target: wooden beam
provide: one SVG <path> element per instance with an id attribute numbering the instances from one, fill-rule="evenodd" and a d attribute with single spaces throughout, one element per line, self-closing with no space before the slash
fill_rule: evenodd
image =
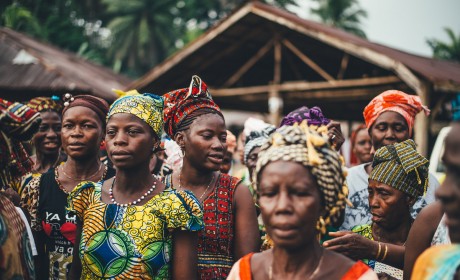
<path id="1" fill-rule="evenodd" d="M 273 40 L 271 40 L 265 44 L 256 54 L 237 70 L 224 84 L 224 87 L 228 87 L 233 85 L 234 83 L 240 79 L 242 75 L 248 71 L 253 65 L 269 51 L 273 44 Z"/>
<path id="2" fill-rule="evenodd" d="M 268 102 L 269 111 L 270 115 L 270 122 L 275 125 L 279 123 L 281 118 L 281 114 L 283 110 L 283 100 L 280 94 L 278 87 L 280 83 L 281 79 L 281 63 L 282 55 L 281 44 L 278 37 L 280 36 L 276 35 L 274 45 L 274 69 L 273 86 L 270 87 Z"/>
<path id="3" fill-rule="evenodd" d="M 279 85 L 267 85 L 237 88 L 209 89 L 213 96 L 237 96 L 251 94 L 261 94 L 270 92 L 272 87 L 277 87 L 280 92 L 295 91 L 308 91 L 326 89 L 335 89 L 355 87 L 360 87 L 382 85 L 400 83 L 402 80 L 395 76 L 387 76 L 383 77 L 378 77 L 358 79 L 341 80 L 337 80 L 333 82 L 306 82 L 302 81 L 294 82 L 285 82 Z"/>
<path id="4" fill-rule="evenodd" d="M 430 119 L 422 112 L 416 116 L 414 126 L 414 140 L 417 145 L 417 151 L 423 155 L 428 157 L 428 139 Z M 429 83 L 423 82 L 419 92 L 418 90 L 416 94 L 420 97 L 422 104 L 429 106 L 430 102 L 430 88 Z"/>
<path id="5" fill-rule="evenodd" d="M 332 81 L 335 79 L 331 76 L 318 65 L 311 59 L 303 53 L 297 48 L 289 41 L 289 40 L 285 39 L 281 42 L 288 48 L 296 55 L 306 64 L 315 71 L 326 80 L 328 81 Z"/>
<path id="6" fill-rule="evenodd" d="M 338 80 L 342 80 L 346 70 L 348 66 L 349 60 L 350 57 L 348 53 L 344 53 L 343 57 L 342 57 L 340 69 L 338 74 L 337 77 Z"/>
<path id="7" fill-rule="evenodd" d="M 373 98 L 383 91 L 391 88 L 389 87 L 385 88 L 385 86 L 378 89 L 368 89 L 364 88 L 358 89 L 333 90 L 329 89 L 321 90 L 306 92 L 296 92 L 286 93 L 286 99 L 292 101 L 296 99 L 301 99 L 332 100 L 339 102 L 344 101 L 369 100 Z"/>
<path id="8" fill-rule="evenodd" d="M 244 44 L 250 39 L 254 38 L 255 35 L 260 33 L 255 29 L 251 32 L 248 32 L 240 37 L 229 45 L 228 47 L 217 54 L 207 58 L 206 60 L 201 63 L 200 64 L 200 68 L 203 69 L 212 64 L 220 60 L 227 55 L 231 53 L 240 47 Z"/>
<path id="9" fill-rule="evenodd" d="M 237 22 L 246 15 L 252 11 L 252 5 L 246 5 L 224 20 L 219 24 L 212 28 L 207 32 L 176 53 L 154 68 L 141 78 L 135 81 L 126 87 L 126 89 L 140 89 L 146 86 L 156 79 L 169 70 L 174 66 L 187 57 L 194 54 L 198 49 L 205 45 L 225 31 L 231 26 Z"/>
<path id="10" fill-rule="evenodd" d="M 292 20 L 285 18 L 279 16 L 263 9 L 261 9 L 256 6 L 251 6 L 251 12 L 269 20 L 270 21 L 275 22 L 290 29 L 313 38 L 336 48 L 347 52 L 352 55 L 377 65 L 385 69 L 392 70 L 408 85 L 416 92 L 421 90 L 421 80 L 407 67 L 399 61 L 394 59 L 389 56 L 364 46 L 360 46 L 357 42 L 356 44 L 343 39 L 337 38 L 332 35 L 303 26 Z"/>

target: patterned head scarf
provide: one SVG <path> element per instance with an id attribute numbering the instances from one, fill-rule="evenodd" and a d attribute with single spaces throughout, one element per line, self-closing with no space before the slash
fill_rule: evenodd
<path id="1" fill-rule="evenodd" d="M 232 153 L 234 153 L 236 149 L 237 144 L 236 142 L 236 138 L 234 134 L 231 131 L 227 130 L 227 139 L 226 137 L 227 150 Z"/>
<path id="2" fill-rule="evenodd" d="M 425 192 L 428 185 L 428 169 L 429 161 L 417 152 L 415 142 L 409 138 L 408 140 L 390 145 L 385 146 L 377 150 L 372 163 L 373 169 L 369 177 L 371 179 L 383 183 L 403 192 L 413 197 L 422 196 Z"/>
<path id="3" fill-rule="evenodd" d="M 41 121 L 39 113 L 20 103 L 14 103 L 0 98 L 0 187 L 9 185 L 11 181 L 31 171 L 33 164 L 28 155 L 21 142 L 30 140 L 35 132 L 37 131 Z"/>
<path id="4" fill-rule="evenodd" d="M 30 100 L 27 104 L 27 106 L 34 110 L 38 112 L 48 111 L 49 110 L 54 111 L 60 113 L 62 109 L 62 106 L 59 101 L 59 97 L 54 96 L 50 98 L 48 97 L 37 97 Z"/>
<path id="5" fill-rule="evenodd" d="M 103 125 L 105 127 L 106 122 L 106 118 L 109 107 L 106 101 L 100 98 L 94 96 L 88 95 L 80 95 L 73 97 L 71 94 L 67 93 L 64 96 L 64 108 L 62 112 L 63 116 L 67 110 L 74 107 L 80 106 L 88 108 L 95 112 Z"/>
<path id="6" fill-rule="evenodd" d="M 398 113 L 404 117 L 408 125 L 410 136 L 411 136 L 415 118 L 416 115 L 423 110 L 427 117 L 431 111 L 421 103 L 420 97 L 414 95 L 410 95 L 398 90 L 388 90 L 375 97 L 365 108 L 363 113 L 366 125 L 369 130 L 376 120 L 383 112 L 390 111 Z"/>
<path id="7" fill-rule="evenodd" d="M 185 119 L 194 112 L 200 109 L 206 109 L 218 112 L 220 114 L 220 109 L 216 103 L 213 100 L 209 92 L 206 84 L 198 76 L 194 75 L 189 88 L 178 89 L 167 93 L 163 96 L 164 100 L 164 113 L 165 131 L 170 137 L 174 137 L 178 128 Z"/>
<path id="8" fill-rule="evenodd" d="M 249 136 L 252 131 L 261 131 L 267 127 L 271 126 L 271 124 L 267 123 L 262 120 L 257 118 L 250 117 L 245 121 L 244 125 L 244 129 L 243 132 L 245 137 Z"/>
<path id="9" fill-rule="evenodd" d="M 317 106 L 310 108 L 303 106 L 291 112 L 286 116 L 282 120 L 280 127 L 287 125 L 291 126 L 295 123 L 300 123 L 304 120 L 307 120 L 309 125 L 320 126 L 326 125 L 330 123 L 330 120 L 326 118 L 323 114 L 321 109 Z"/>
<path id="10" fill-rule="evenodd" d="M 348 192 L 348 188 L 346 184 L 346 169 L 340 156 L 330 145 L 327 139 L 307 125 L 306 120 L 299 125 L 281 127 L 274 132 L 260 150 L 254 175 L 255 188 L 259 185 L 258 175 L 268 163 L 278 161 L 289 161 L 299 163 L 306 167 L 311 168 L 312 175 L 316 178 L 320 193 L 323 199 L 326 212 L 325 216 L 320 218 L 321 227 L 320 228 L 322 234 L 325 234 L 325 226 L 340 219 L 340 211 L 346 207 Z M 324 127 L 321 129 L 328 129 Z"/>
<path id="11" fill-rule="evenodd" d="M 158 139 L 160 139 L 162 134 L 163 128 L 163 98 L 159 96 L 153 94 L 145 93 L 146 94 L 128 95 L 124 96 L 117 99 L 111 106 L 107 115 L 107 122 L 112 115 L 119 113 L 126 113 L 131 114 L 137 117 L 149 125 L 152 129 Z"/>
<path id="12" fill-rule="evenodd" d="M 252 150 L 257 147 L 261 147 L 267 140 L 270 136 L 276 129 L 276 127 L 272 125 L 270 125 L 259 131 L 252 131 L 246 138 L 246 143 L 244 147 L 244 163 L 247 164 L 248 157 Z"/>

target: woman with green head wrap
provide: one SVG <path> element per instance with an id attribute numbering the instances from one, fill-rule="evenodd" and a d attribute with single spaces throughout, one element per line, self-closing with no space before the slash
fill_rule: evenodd
<path id="1" fill-rule="evenodd" d="M 410 211 L 417 198 L 425 193 L 428 183 L 428 160 L 418 153 L 414 141 L 409 139 L 400 143 L 384 146 L 376 151 L 372 165 L 373 168 L 369 178 L 369 205 L 373 223 L 356 226 L 351 231 L 355 233 L 345 232 L 336 233 L 338 237 L 323 244 L 330 249 L 344 254 L 354 259 L 362 259 L 379 274 L 386 274 L 398 279 L 402 279 L 403 273 L 401 269 L 404 264 L 404 246 L 413 222 Z"/>
<path id="2" fill-rule="evenodd" d="M 84 182 L 78 185 L 69 197 L 69 210 L 76 212 L 79 221 L 78 226 L 81 233 L 76 239 L 74 251 L 74 262 L 71 270 L 73 278 L 96 279 L 196 279 L 197 254 L 196 250 L 197 232 L 203 228 L 202 209 L 200 204 L 191 192 L 167 188 L 158 177 L 150 173 L 149 165 L 152 154 L 158 149 L 163 128 L 163 99 L 153 94 L 122 96 L 111 106 L 107 116 L 106 141 L 107 153 L 117 170 L 115 177 L 100 183 Z"/>
<path id="3" fill-rule="evenodd" d="M 377 279 L 372 270 L 361 262 L 355 262 L 341 255 L 321 247 L 319 237 L 324 234 L 327 225 L 340 219 L 341 211 L 347 202 L 348 189 L 344 182 L 346 173 L 340 155 L 331 147 L 326 138 L 303 122 L 299 125 L 281 127 L 271 135 L 267 142 L 261 147 L 254 175 L 254 180 L 258 196 L 258 201 L 265 226 L 270 239 L 272 248 L 263 252 L 245 256 L 234 265 L 228 279 L 370 279 Z"/>

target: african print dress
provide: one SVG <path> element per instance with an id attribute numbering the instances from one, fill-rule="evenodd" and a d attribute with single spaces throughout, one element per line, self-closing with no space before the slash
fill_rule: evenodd
<path id="1" fill-rule="evenodd" d="M 452 244 L 450 245 L 444 245 L 432 246 L 421 254 L 415 263 L 411 279 L 418 279 L 435 280 L 433 279 L 445 280 L 458 279 L 460 275 L 460 244 Z"/>
<path id="2" fill-rule="evenodd" d="M 204 217 L 204 231 L 199 231 L 198 248 L 198 269 L 199 279 L 226 279 L 235 261 L 234 256 L 234 230 L 233 199 L 236 187 L 240 183 L 240 179 L 229 175 L 220 173 L 215 190 L 203 201 Z M 166 186 L 171 186 L 171 175 L 164 178 Z"/>
<path id="3" fill-rule="evenodd" d="M 4 195 L 0 192 L 0 279 L 37 279 L 35 276 L 34 266 L 32 250 L 28 233 L 27 234 L 26 226 L 19 213 L 11 201 Z"/>
<path id="4" fill-rule="evenodd" d="M 34 234 L 40 259 L 43 263 L 37 267 L 37 278 L 42 279 L 63 280 L 68 279 L 73 257 L 74 242 L 76 237 L 76 217 L 74 213 L 67 213 L 66 208 L 67 204 L 68 194 L 62 190 L 56 179 L 56 168 L 52 168 L 43 174 L 34 174 L 22 191 L 20 205 L 27 210 L 30 216 L 32 230 Z M 107 167 L 104 177 L 105 180 L 112 177 L 116 174 L 114 169 Z"/>
<path id="5" fill-rule="evenodd" d="M 170 262 L 172 258 L 172 235 L 174 230 L 198 231 L 203 228 L 203 217 L 201 205 L 195 197 L 190 192 L 174 190 L 169 188 L 151 198 L 146 204 L 139 206 L 133 205 L 125 207 L 114 204 L 107 204 L 101 201 L 101 184 L 86 182 L 78 185 L 69 196 L 69 210 L 74 211 L 82 223 L 82 233 L 79 248 L 79 253 L 82 265 L 81 279 L 171 279 Z"/>
<path id="6" fill-rule="evenodd" d="M 397 279 L 403 279 L 403 272 L 402 270 L 392 266 L 376 261 L 377 260 L 363 259 L 365 260 L 361 260 L 368 265 L 370 267 L 378 274 L 385 273 Z M 363 225 L 357 226 L 352 229 L 352 231 L 361 235 L 370 240 L 374 240 L 372 232 L 372 225 L 368 224 Z"/>

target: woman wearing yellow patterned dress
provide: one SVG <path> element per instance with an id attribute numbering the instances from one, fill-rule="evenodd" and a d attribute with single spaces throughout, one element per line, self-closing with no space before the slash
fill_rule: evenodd
<path id="1" fill-rule="evenodd" d="M 203 228 L 202 211 L 200 204 L 190 192 L 166 188 L 159 178 L 151 175 L 149 168 L 150 155 L 159 147 L 163 124 L 163 98 L 153 95 L 145 94 L 120 97 L 110 108 L 107 119 L 106 144 L 108 155 L 118 171 L 115 177 L 101 183 L 85 182 L 78 185 L 69 198 L 69 211 L 75 211 L 79 219 L 78 228 L 80 233 L 77 237 L 71 273 L 71 279 L 168 279 L 195 279 L 197 274 L 197 232 Z"/>

